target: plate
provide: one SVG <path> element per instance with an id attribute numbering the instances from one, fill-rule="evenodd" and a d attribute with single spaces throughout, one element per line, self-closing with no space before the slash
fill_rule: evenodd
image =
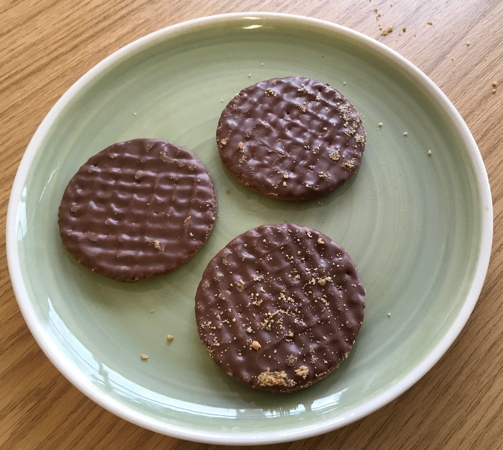
<path id="1" fill-rule="evenodd" d="M 323 433 L 360 419 L 398 396 L 425 374 L 451 345 L 468 318 L 479 295 L 488 265 L 492 236 L 492 204 L 486 172 L 478 148 L 461 117 L 442 92 L 425 75 L 398 54 L 366 36 L 333 24 L 303 17 L 264 13 L 244 13 L 204 18 L 163 29 L 130 44 L 98 64 L 65 93 L 40 125 L 24 155 L 12 191 L 7 223 L 9 268 L 16 296 L 27 323 L 40 346 L 57 368 L 83 393 L 118 416 L 154 431 L 193 441 L 224 444 L 263 444 L 294 440 Z M 358 266 L 367 292 L 366 319 L 350 357 L 331 376 L 311 387 L 288 395 L 254 391 L 223 374 L 210 359 L 198 338 L 194 314 L 194 295 L 203 270 L 214 254 L 238 234 L 262 224 L 292 222 L 319 229 L 345 247 Z M 162 138 L 192 150 L 206 166 L 216 185 L 219 210 L 215 230 L 205 247 L 191 262 L 169 275 L 136 284 L 122 284 L 97 276 L 76 264 L 61 246 L 57 224 L 57 211 L 66 182 L 89 157 L 114 142 L 138 137 Z M 297 204 L 266 198 L 242 188 L 221 166 L 214 138 L 217 120 L 225 104 L 244 87 L 264 79 L 300 74 L 325 81 L 344 93 L 361 113 L 368 136 L 366 151 L 357 175 L 326 198 Z"/>

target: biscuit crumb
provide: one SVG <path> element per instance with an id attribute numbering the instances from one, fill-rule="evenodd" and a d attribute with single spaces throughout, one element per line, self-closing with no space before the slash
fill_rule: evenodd
<path id="1" fill-rule="evenodd" d="M 430 21 L 426 23 L 429 25 L 433 25 L 433 22 Z"/>
<path id="2" fill-rule="evenodd" d="M 146 354 L 141 354 L 140 356 L 142 360 L 146 360 L 148 359 L 148 355 Z"/>
<path id="3" fill-rule="evenodd" d="M 354 165 L 352 161 L 347 161 L 341 165 L 341 167 L 348 170 L 352 170 L 354 167 Z"/>
<path id="4" fill-rule="evenodd" d="M 167 335 L 167 340 L 169 341 L 173 341 L 174 337 L 173 335 Z"/>
<path id="5" fill-rule="evenodd" d="M 220 143 L 224 146 L 227 144 L 228 140 L 227 138 L 223 138 L 225 139 L 222 139 L 221 138 Z"/>
<path id="6" fill-rule="evenodd" d="M 318 284 L 322 286 L 326 286 L 324 285 L 328 282 L 330 282 L 332 281 L 331 277 L 325 277 L 327 278 L 322 278 L 318 279 Z"/>
<path id="7" fill-rule="evenodd" d="M 243 143 L 241 140 L 237 145 L 237 149 L 240 150 L 242 149 L 244 144 Z"/>
<path id="8" fill-rule="evenodd" d="M 340 159 L 340 154 L 338 150 L 334 150 L 328 155 L 331 160 L 336 161 Z"/>
<path id="9" fill-rule="evenodd" d="M 288 379 L 287 375 L 285 371 L 276 371 L 272 372 L 268 368 L 267 371 L 263 372 L 258 375 L 257 380 L 260 386 L 284 386 L 291 387 L 297 384 L 292 380 Z"/>
<path id="10" fill-rule="evenodd" d="M 407 28 L 405 27 L 403 27 L 402 31 L 405 32 L 407 31 Z"/>
<path id="11" fill-rule="evenodd" d="M 323 245 L 326 243 L 321 239 L 323 238 L 318 238 L 317 243 L 321 245 Z"/>
<path id="12" fill-rule="evenodd" d="M 493 87 L 496 87 L 497 85 L 497 81 L 493 81 L 492 84 Z"/>
<path id="13" fill-rule="evenodd" d="M 279 94 L 279 93 L 270 88 L 269 88 L 265 90 L 265 95 L 268 96 L 272 95 L 273 96 L 278 96 Z"/>
<path id="14" fill-rule="evenodd" d="M 158 240 L 155 240 L 153 241 L 147 237 L 146 239 L 145 237 L 145 243 L 146 241 L 147 245 L 153 245 L 155 249 L 159 251 L 163 251 L 165 248 L 165 244 Z"/>
<path id="15" fill-rule="evenodd" d="M 135 179 L 140 180 L 145 176 L 145 172 L 144 172 L 140 170 L 135 174 Z"/>
<path id="16" fill-rule="evenodd" d="M 297 356 L 293 355 L 295 354 L 291 354 L 287 356 L 285 361 L 287 365 L 291 367 L 295 365 L 297 361 Z"/>
<path id="17" fill-rule="evenodd" d="M 300 366 L 299 368 L 295 370 L 295 374 L 298 376 L 303 378 L 304 379 L 306 378 L 309 372 L 309 370 L 307 366 Z"/>
<path id="18" fill-rule="evenodd" d="M 392 32 L 393 31 L 393 27 L 391 26 L 386 29 L 384 29 L 381 33 L 382 36 L 386 36 Z"/>
<path id="19" fill-rule="evenodd" d="M 254 340 L 251 345 L 252 349 L 255 350 L 259 350 L 261 348 L 261 344 L 258 341 Z"/>

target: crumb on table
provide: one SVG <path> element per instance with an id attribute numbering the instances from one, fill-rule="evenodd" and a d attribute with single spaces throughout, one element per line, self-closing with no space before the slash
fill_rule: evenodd
<path id="1" fill-rule="evenodd" d="M 393 31 L 393 27 L 391 26 L 386 29 L 384 29 L 381 33 L 382 36 L 386 36 L 392 32 Z"/>

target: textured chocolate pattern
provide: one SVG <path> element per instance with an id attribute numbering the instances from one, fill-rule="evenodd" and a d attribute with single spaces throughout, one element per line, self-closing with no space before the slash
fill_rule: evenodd
<path id="1" fill-rule="evenodd" d="M 137 139 L 114 144 L 92 157 L 79 169 L 66 188 L 59 210 L 59 227 L 64 246 L 82 265 L 95 272 L 116 280 L 130 282 L 146 279 L 170 272 L 187 262 L 200 250 L 212 231 L 216 212 L 216 198 L 213 184 L 204 166 L 191 152 L 164 141 L 151 139 Z"/>
<path id="2" fill-rule="evenodd" d="M 222 370 L 232 377 L 257 389 L 288 392 L 306 387 L 322 379 L 338 366 L 351 349 L 362 324 L 365 304 L 365 293 L 354 263 L 344 249 L 322 233 L 307 227 L 290 224 L 280 225 L 266 225 L 250 230 L 234 239 L 211 260 L 204 273 L 196 294 L 196 317 L 200 338 L 213 359 Z"/>
<path id="3" fill-rule="evenodd" d="M 354 106 L 336 90 L 327 84 L 306 77 L 291 77 L 267 80 L 245 88 L 228 103 L 219 120 L 216 136 L 221 159 L 230 172 L 242 183 L 253 191 L 283 200 L 304 200 L 316 198 L 326 194 L 342 184 L 357 170 L 364 152 L 366 136 L 361 120 Z"/>

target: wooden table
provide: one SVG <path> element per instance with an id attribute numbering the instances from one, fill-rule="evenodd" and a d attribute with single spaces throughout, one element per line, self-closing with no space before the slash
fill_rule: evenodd
<path id="1" fill-rule="evenodd" d="M 55 101 L 83 74 L 106 56 L 130 42 L 150 32 L 182 21 L 213 14 L 244 11 L 269 11 L 305 15 L 338 23 L 366 34 L 396 50 L 420 68 L 438 84 L 462 114 L 478 143 L 491 181 L 496 221 L 492 259 L 484 289 L 472 316 L 451 349 L 425 377 L 407 392 L 387 406 L 354 424 L 319 437 L 291 443 L 259 447 L 286 450 L 331 449 L 503 449 L 503 309 L 500 297 L 503 293 L 502 260 L 503 233 L 498 225 L 502 213 L 503 175 L 503 133 L 503 2 L 492 0 L 379 0 L 349 0 L 275 1 L 243 0 L 239 3 L 226 0 L 125 0 L 118 2 L 94 0 L 0 0 L 0 127 L 3 145 L 0 154 L 2 171 L 1 218 L 3 231 L 10 190 L 19 162 L 32 135 Z M 0 251 L 0 449 L 215 449 L 219 446 L 190 443 L 147 431 L 116 417 L 95 404 L 76 389 L 56 370 L 39 348 L 24 322 L 14 297 L 9 278 L 2 231 Z M 383 36 L 389 26 L 394 31 Z"/>

